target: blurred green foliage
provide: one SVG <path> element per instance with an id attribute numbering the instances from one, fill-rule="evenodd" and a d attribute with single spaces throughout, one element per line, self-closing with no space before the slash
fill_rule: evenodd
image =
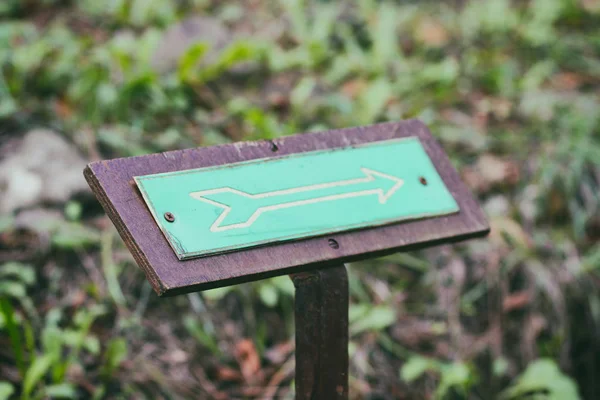
<path id="1" fill-rule="evenodd" d="M 0 130 L 14 138 L 35 126 L 51 127 L 77 144 L 90 157 L 118 157 L 241 140 L 267 139 L 299 132 L 419 117 L 430 126 L 489 213 L 493 229 L 491 240 L 432 254 L 402 254 L 350 267 L 352 386 L 356 399 L 405 391 L 415 398 L 577 399 L 580 392 L 591 398 L 600 391 L 597 382 L 578 369 L 599 366 L 584 355 L 600 351 L 594 340 L 600 328 L 600 193 L 600 5 L 595 0 L 488 0 L 459 2 L 349 1 L 218 2 L 207 0 L 112 0 L 108 1 L 6 0 L 0 6 Z M 36 235 L 50 240 L 26 251 L 11 242 L 27 239 L 15 226 L 16 215 L 0 215 L 0 254 L 25 254 L 21 262 L 8 261 L 0 265 L 0 354 L 1 366 L 0 398 L 133 398 L 186 398 L 212 395 L 201 373 L 189 373 L 187 386 L 169 376 L 179 371 L 175 354 L 197 368 L 241 364 L 235 345 L 243 336 L 251 336 L 264 363 L 270 349 L 293 335 L 293 285 L 284 277 L 157 302 L 112 229 L 96 222 L 99 212 L 89 200 L 74 199 L 59 207 L 65 218 L 39 225 Z M 155 58 L 163 58 L 165 31 L 197 15 L 224 26 L 228 36 L 221 46 L 214 31 L 197 38 L 166 69 L 156 68 Z M 458 259 L 473 271 L 462 287 L 454 277 L 439 284 L 441 264 L 450 265 Z M 399 333 L 410 321 L 406 316 L 422 318 L 429 347 Z M 490 354 L 468 350 L 488 337 L 488 330 L 499 329 L 500 349 L 489 343 Z M 514 311 L 504 309 L 514 293 L 527 292 L 529 302 Z M 570 364 L 581 388 L 558 368 Z M 541 314 L 545 325 L 530 339 L 528 335 Z M 503 326 L 493 326 L 494 315 L 503 315 Z M 145 353 L 162 355 L 148 363 Z M 501 171 L 517 168 L 517 177 Z M 457 295 L 444 302 L 450 289 Z M 493 306 L 499 295 L 506 303 Z"/>

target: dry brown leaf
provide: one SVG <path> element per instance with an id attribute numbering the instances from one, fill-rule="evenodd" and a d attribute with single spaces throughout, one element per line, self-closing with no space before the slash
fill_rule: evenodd
<path id="1" fill-rule="evenodd" d="M 239 381 L 243 378 L 241 374 L 237 371 L 229 367 L 225 366 L 219 366 L 217 369 L 216 374 L 217 380 L 222 381 Z"/>
<path id="2" fill-rule="evenodd" d="M 590 218 L 586 223 L 585 229 L 587 237 L 590 239 L 594 241 L 600 241 L 600 214 Z"/>
<path id="3" fill-rule="evenodd" d="M 491 104 L 491 111 L 498 120 L 505 120 L 510 116 L 513 106 L 512 102 L 506 99 L 500 98 L 495 98 L 490 100 Z"/>
<path id="4" fill-rule="evenodd" d="M 470 167 L 465 167 L 461 169 L 461 175 L 463 180 L 466 184 L 473 192 L 480 193 L 488 190 L 489 186 L 486 183 L 481 175 L 474 168 Z"/>
<path id="5" fill-rule="evenodd" d="M 568 207 L 567 200 L 562 192 L 556 188 L 552 188 L 547 198 L 547 211 L 552 217 L 560 219 L 566 216 L 568 212 Z"/>
<path id="6" fill-rule="evenodd" d="M 586 10 L 590 12 L 600 12 L 600 0 L 581 0 L 582 7 Z"/>
<path id="7" fill-rule="evenodd" d="M 519 180 L 519 169 L 517 165 L 514 161 L 502 158 L 489 154 L 485 154 L 479 158 L 476 168 L 488 184 L 493 185 L 504 184 L 515 185 Z"/>
<path id="8" fill-rule="evenodd" d="M 404 345 L 412 348 L 416 348 L 422 343 L 433 342 L 443 334 L 438 327 L 436 327 L 433 321 L 418 318 L 410 316 L 402 318 L 398 323 L 393 326 L 391 332 L 394 339 Z"/>
<path id="9" fill-rule="evenodd" d="M 282 364 L 289 356 L 294 350 L 295 346 L 295 342 L 292 340 L 288 341 L 277 344 L 264 352 L 264 357 L 273 364 Z"/>
<path id="10" fill-rule="evenodd" d="M 578 74 L 571 72 L 562 72 L 557 74 L 553 77 L 552 81 L 555 87 L 560 90 L 575 90 L 583 84 L 585 79 L 584 77 Z"/>
<path id="11" fill-rule="evenodd" d="M 530 303 L 531 299 L 530 293 L 526 291 L 517 292 L 509 295 L 503 301 L 503 311 L 508 312 L 517 309 L 522 309 Z"/>
<path id="12" fill-rule="evenodd" d="M 73 116 L 73 110 L 69 104 L 65 101 L 61 99 L 60 99 L 55 102 L 54 107 L 56 114 L 62 119 L 67 119 Z"/>
<path id="13" fill-rule="evenodd" d="M 548 325 L 546 318 L 542 315 L 537 313 L 532 315 L 527 319 L 525 320 L 522 339 L 521 348 L 526 361 L 534 359 L 537 355 L 537 339 L 538 337 Z"/>
<path id="14" fill-rule="evenodd" d="M 267 81 L 262 92 L 262 97 L 266 99 L 268 105 L 275 108 L 284 108 L 290 105 L 290 94 L 298 82 L 298 75 L 294 73 L 288 73 L 276 76 Z"/>
<path id="15" fill-rule="evenodd" d="M 432 18 L 425 18 L 418 22 L 415 34 L 417 39 L 426 45 L 433 47 L 443 47 L 449 40 L 449 35 L 448 30 L 444 27 L 440 21 Z"/>
<path id="16" fill-rule="evenodd" d="M 205 391 L 209 394 L 211 399 L 220 400 L 228 400 L 230 397 L 226 393 L 219 391 L 212 381 L 208 378 L 204 369 L 200 366 L 196 365 L 192 370 L 193 374 L 199 381 L 204 391 Z"/>
<path id="17" fill-rule="evenodd" d="M 490 154 L 485 154 L 480 157 L 475 165 L 471 167 L 465 167 L 462 171 L 462 177 L 469 187 L 474 191 L 480 193 L 486 192 L 495 187 L 502 186 L 512 186 L 518 183 L 520 179 L 520 170 L 518 164 L 512 160 L 495 156 Z"/>
<path id="18" fill-rule="evenodd" d="M 253 342 L 249 339 L 245 339 L 240 341 L 236 344 L 235 355 L 240 366 L 241 372 L 247 382 L 252 382 L 256 380 L 256 376 L 261 368 L 260 358 Z"/>
<path id="19" fill-rule="evenodd" d="M 341 88 L 341 91 L 343 94 L 351 99 L 355 99 L 360 93 L 362 93 L 367 86 L 367 82 L 362 79 L 354 79 L 344 83 Z"/>
<path id="20" fill-rule="evenodd" d="M 70 297 L 70 303 L 72 307 L 77 308 L 84 304 L 84 303 L 87 299 L 88 296 L 87 296 L 86 292 L 80 289 L 77 289 Z"/>

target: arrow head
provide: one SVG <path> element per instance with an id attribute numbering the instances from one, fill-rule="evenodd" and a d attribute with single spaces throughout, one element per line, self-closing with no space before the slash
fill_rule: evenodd
<path id="1" fill-rule="evenodd" d="M 371 181 L 375 182 L 376 187 L 379 189 L 379 202 L 384 205 L 390 197 L 399 189 L 405 184 L 403 179 L 366 168 L 362 167 L 361 170 Z"/>

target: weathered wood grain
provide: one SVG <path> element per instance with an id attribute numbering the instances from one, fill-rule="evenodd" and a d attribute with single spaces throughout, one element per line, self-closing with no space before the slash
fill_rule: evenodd
<path id="1" fill-rule="evenodd" d="M 280 275 L 309 270 L 319 267 L 374 257 L 404 250 L 420 248 L 442 243 L 458 241 L 487 234 L 490 228 L 479 206 L 463 183 L 442 149 L 422 122 L 415 120 L 291 136 L 269 141 L 246 142 L 168 152 L 143 156 L 102 161 L 89 164 L 84 172 L 85 177 L 138 263 L 159 295 L 170 295 L 219 287 Z M 179 261 L 151 216 L 133 180 L 135 176 L 197 168 L 309 151 L 337 148 L 407 136 L 418 136 L 440 175 L 460 206 L 460 212 L 449 216 L 409 221 L 391 225 L 278 244 L 236 252 L 183 261 Z M 331 246 L 330 239 L 336 240 L 337 245 Z"/>
<path id="2" fill-rule="evenodd" d="M 348 368 L 349 364 L 348 345 L 349 338 L 348 323 L 349 297 L 348 278 L 345 266 L 340 265 L 334 267 L 290 275 L 296 289 L 295 303 L 296 355 L 296 372 L 295 383 L 297 400 L 315 400 L 324 399 L 339 400 L 348 399 Z"/>

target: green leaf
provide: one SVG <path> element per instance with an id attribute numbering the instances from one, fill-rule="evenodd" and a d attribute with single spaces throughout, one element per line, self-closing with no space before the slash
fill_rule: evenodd
<path id="1" fill-rule="evenodd" d="M 142 27 L 143 26 L 149 25 L 154 22 L 158 22 L 163 24 L 174 21 L 176 14 L 176 10 L 175 3 L 169 0 L 133 0 L 128 2 L 129 6 L 127 9 L 128 13 L 128 19 L 131 24 Z"/>
<path id="2" fill-rule="evenodd" d="M 104 107 L 110 107 L 116 104 L 118 100 L 118 92 L 117 88 L 113 85 L 108 83 L 102 83 L 97 86 L 96 92 L 96 97 L 99 106 Z"/>
<path id="3" fill-rule="evenodd" d="M 201 67 L 199 72 L 189 80 L 195 83 L 199 83 L 214 79 L 233 66 L 242 62 L 260 59 L 265 53 L 263 44 L 243 40 L 232 43 L 220 53 L 216 62 L 210 65 Z"/>
<path id="4" fill-rule="evenodd" d="M 69 220 L 74 221 L 79 220 L 81 216 L 83 209 L 81 203 L 76 201 L 70 201 L 66 204 L 65 209 L 65 215 Z"/>
<path id="5" fill-rule="evenodd" d="M 296 86 L 292 91 L 290 95 L 290 101 L 294 108 L 300 108 L 305 107 L 308 100 L 313 92 L 316 85 L 316 80 L 312 77 L 304 77 Z"/>
<path id="6" fill-rule="evenodd" d="M 430 63 L 425 65 L 418 74 L 419 80 L 426 84 L 434 83 L 445 84 L 447 85 L 453 83 L 457 78 L 459 74 L 459 65 L 457 60 L 452 57 L 448 57 L 438 63 Z"/>
<path id="7" fill-rule="evenodd" d="M 35 270 L 31 265 L 23 264 L 16 262 L 10 262 L 0 266 L 0 278 L 4 279 L 5 277 L 12 276 L 20 279 L 19 280 L 28 285 L 32 285 L 35 281 Z"/>
<path id="8" fill-rule="evenodd" d="M 554 23 L 560 16 L 565 4 L 564 0 L 535 0 L 530 3 L 530 14 L 527 23 L 523 25 L 523 32 L 526 39 L 535 45 L 542 45 L 556 40 L 557 36 L 553 28 Z"/>
<path id="9" fill-rule="evenodd" d="M 198 68 L 199 64 L 210 48 L 209 44 L 205 43 L 196 43 L 189 48 L 179 59 L 178 75 L 181 81 L 189 81 L 194 79 L 194 74 Z"/>
<path id="10" fill-rule="evenodd" d="M 107 388 L 106 390 L 106 385 L 99 385 L 101 386 L 97 386 L 91 398 L 91 400 L 102 400 L 106 398 L 106 394 Z"/>
<path id="11" fill-rule="evenodd" d="M 77 394 L 75 386 L 69 383 L 58 384 L 49 386 L 45 388 L 45 395 L 51 398 L 70 399 L 77 398 Z"/>
<path id="12" fill-rule="evenodd" d="M 369 304 L 365 303 L 361 303 L 357 304 L 351 304 L 349 308 L 349 320 L 350 324 L 352 324 L 362 318 L 366 315 L 367 315 L 371 307 Z"/>
<path id="13" fill-rule="evenodd" d="M 281 292 L 293 297 L 295 294 L 295 288 L 291 279 L 287 276 L 279 276 L 281 277 L 277 277 L 270 279 L 270 282 L 277 287 L 277 289 L 281 291 Z"/>
<path id="14" fill-rule="evenodd" d="M 396 312 L 392 307 L 386 306 L 375 306 L 365 315 L 350 326 L 350 332 L 352 336 L 368 330 L 378 331 L 387 328 L 395 322 L 396 318 Z"/>
<path id="15" fill-rule="evenodd" d="M 0 382 L 0 400 L 8 400 L 13 393 L 14 393 L 14 387 L 8 382 Z"/>
<path id="16" fill-rule="evenodd" d="M 399 20 L 399 8 L 385 1 L 378 9 L 377 22 L 372 33 L 373 39 L 373 44 L 374 62 L 383 70 L 388 62 L 399 59 L 399 45 L 398 40 L 399 36 L 397 30 L 400 25 Z"/>
<path id="17" fill-rule="evenodd" d="M 278 294 L 276 288 L 272 285 L 268 283 L 262 283 L 259 288 L 259 295 L 263 303 L 269 307 L 273 307 L 277 305 L 278 299 Z"/>
<path id="18" fill-rule="evenodd" d="M 0 281 L 0 296 L 4 295 L 18 299 L 22 299 L 26 297 L 26 288 L 21 282 L 11 281 L 6 280 L 4 281 Z"/>
<path id="19" fill-rule="evenodd" d="M 291 23 L 291 30 L 296 39 L 300 41 L 306 41 L 309 37 L 309 31 L 308 22 L 306 16 L 306 11 L 305 4 L 303 0 L 289 0 L 281 3 L 284 8 L 289 19 Z"/>
<path id="20" fill-rule="evenodd" d="M 187 316 L 184 319 L 184 325 L 189 333 L 200 343 L 208 348 L 214 355 L 218 355 L 221 353 L 219 348 L 213 335 L 207 333 L 205 329 L 201 325 L 197 319 L 197 317 Z"/>
<path id="21" fill-rule="evenodd" d="M 247 41 L 237 41 L 228 46 L 220 55 L 217 64 L 221 70 L 228 69 L 237 64 L 245 61 L 256 60 L 263 55 L 263 46 L 259 43 Z"/>
<path id="22" fill-rule="evenodd" d="M 11 116 L 13 114 L 18 111 L 18 107 L 16 102 L 11 98 L 10 97 L 0 98 L 0 118 L 3 118 Z M 0 221 L 0 225 L 1 223 L 3 221 Z"/>
<path id="23" fill-rule="evenodd" d="M 561 372 L 554 360 L 550 359 L 540 359 L 531 363 L 520 377 L 517 378 L 516 382 L 501 395 L 501 399 L 512 400 L 517 400 L 529 398 L 531 394 L 538 393 L 546 393 L 545 400 L 562 400 L 566 399 L 573 400 L 579 400 L 580 398 L 575 382 L 569 377 Z"/>
<path id="24" fill-rule="evenodd" d="M 400 373 L 401 379 L 407 383 L 411 383 L 419 378 L 426 372 L 429 370 L 439 370 L 439 364 L 434 360 L 427 358 L 419 356 L 414 356 L 409 359 L 402 367 Z"/>
<path id="25" fill-rule="evenodd" d="M 0 215 L 0 233 L 7 231 L 13 226 L 14 222 L 14 218 L 12 215 L 4 214 L 5 215 Z"/>
<path id="26" fill-rule="evenodd" d="M 105 363 L 103 369 L 104 374 L 109 375 L 117 368 L 118 368 L 123 361 L 127 358 L 128 351 L 127 344 L 126 340 L 121 338 L 113 338 L 108 344 L 104 355 Z"/>
<path id="27" fill-rule="evenodd" d="M 204 297 L 209 300 L 216 301 L 217 301 L 223 298 L 230 292 L 234 289 L 230 285 L 229 287 L 225 287 L 213 289 L 202 292 L 203 297 Z"/>
<path id="28" fill-rule="evenodd" d="M 8 330 L 11 346 L 13 350 L 17 366 L 22 376 L 25 374 L 23 347 L 21 336 L 14 318 L 15 313 L 11 303 L 8 299 L 0 297 L 0 311 L 4 318 L 4 322 Z"/>
<path id="29" fill-rule="evenodd" d="M 100 242 L 100 235 L 97 231 L 77 223 L 71 222 L 73 223 L 66 223 L 60 224 L 56 231 L 52 236 L 52 241 L 55 246 L 68 249 L 85 247 Z"/>
<path id="30" fill-rule="evenodd" d="M 107 308 L 103 305 L 99 304 L 95 304 L 90 307 L 85 309 L 81 309 L 76 313 L 74 317 L 74 324 L 83 330 L 83 331 L 87 331 L 95 319 L 107 313 Z"/>
<path id="31" fill-rule="evenodd" d="M 516 12 L 511 5 L 510 0 L 489 0 L 485 1 L 478 1 L 468 2 L 462 13 L 460 20 L 460 26 L 465 36 L 469 39 L 476 38 L 478 33 L 482 32 L 497 33 L 503 33 L 513 28 L 518 20 Z"/>
<path id="32" fill-rule="evenodd" d="M 556 69 L 556 63 L 552 60 L 544 60 L 536 63 L 527 70 L 521 79 L 520 86 L 523 91 L 530 91 L 537 90 L 542 84 L 545 80 L 549 78 Z"/>
<path id="33" fill-rule="evenodd" d="M 101 257 L 102 267 L 107 284 L 109 293 L 117 305 L 126 306 L 126 299 L 121 288 L 119 281 L 119 276 L 118 267 L 114 262 L 112 246 L 113 235 L 111 231 L 105 231 L 101 238 Z"/>
<path id="34" fill-rule="evenodd" d="M 100 343 L 97 337 L 93 336 L 88 336 L 84 339 L 83 343 L 83 347 L 89 352 L 94 355 L 98 354 L 100 350 Z"/>
<path id="35" fill-rule="evenodd" d="M 62 346 L 64 342 L 63 332 L 57 327 L 52 325 L 48 325 L 43 328 L 41 336 L 42 340 L 42 346 L 46 354 L 51 354 L 58 358 L 61 354 Z"/>
<path id="36" fill-rule="evenodd" d="M 457 362 L 447 365 L 443 365 L 441 369 L 441 379 L 436 392 L 437 398 L 442 399 L 449 393 L 450 389 L 454 389 L 461 393 L 466 394 L 470 385 L 474 380 L 470 370 L 467 365 L 461 362 Z"/>
<path id="37" fill-rule="evenodd" d="M 35 359 L 35 360 L 28 369 L 25 375 L 23 382 L 23 398 L 28 399 L 33 390 L 39 382 L 43 380 L 44 375 L 48 372 L 52 365 L 54 361 L 54 357 L 48 354 L 42 356 Z"/>
<path id="38" fill-rule="evenodd" d="M 363 92 L 357 100 L 358 108 L 356 111 L 357 113 L 358 122 L 363 125 L 374 123 L 379 115 L 383 112 L 392 93 L 392 87 L 389 81 L 384 78 L 380 78 L 371 83 L 367 89 Z"/>
<path id="39" fill-rule="evenodd" d="M 62 333 L 62 341 L 65 345 L 69 347 L 76 348 L 80 346 L 83 342 L 84 337 L 83 337 L 82 333 L 76 330 L 70 329 L 65 329 Z"/>
<path id="40" fill-rule="evenodd" d="M 499 377 L 505 376 L 509 368 L 509 364 L 506 358 L 502 357 L 499 358 L 494 360 L 493 365 L 492 371 L 494 376 Z"/>

